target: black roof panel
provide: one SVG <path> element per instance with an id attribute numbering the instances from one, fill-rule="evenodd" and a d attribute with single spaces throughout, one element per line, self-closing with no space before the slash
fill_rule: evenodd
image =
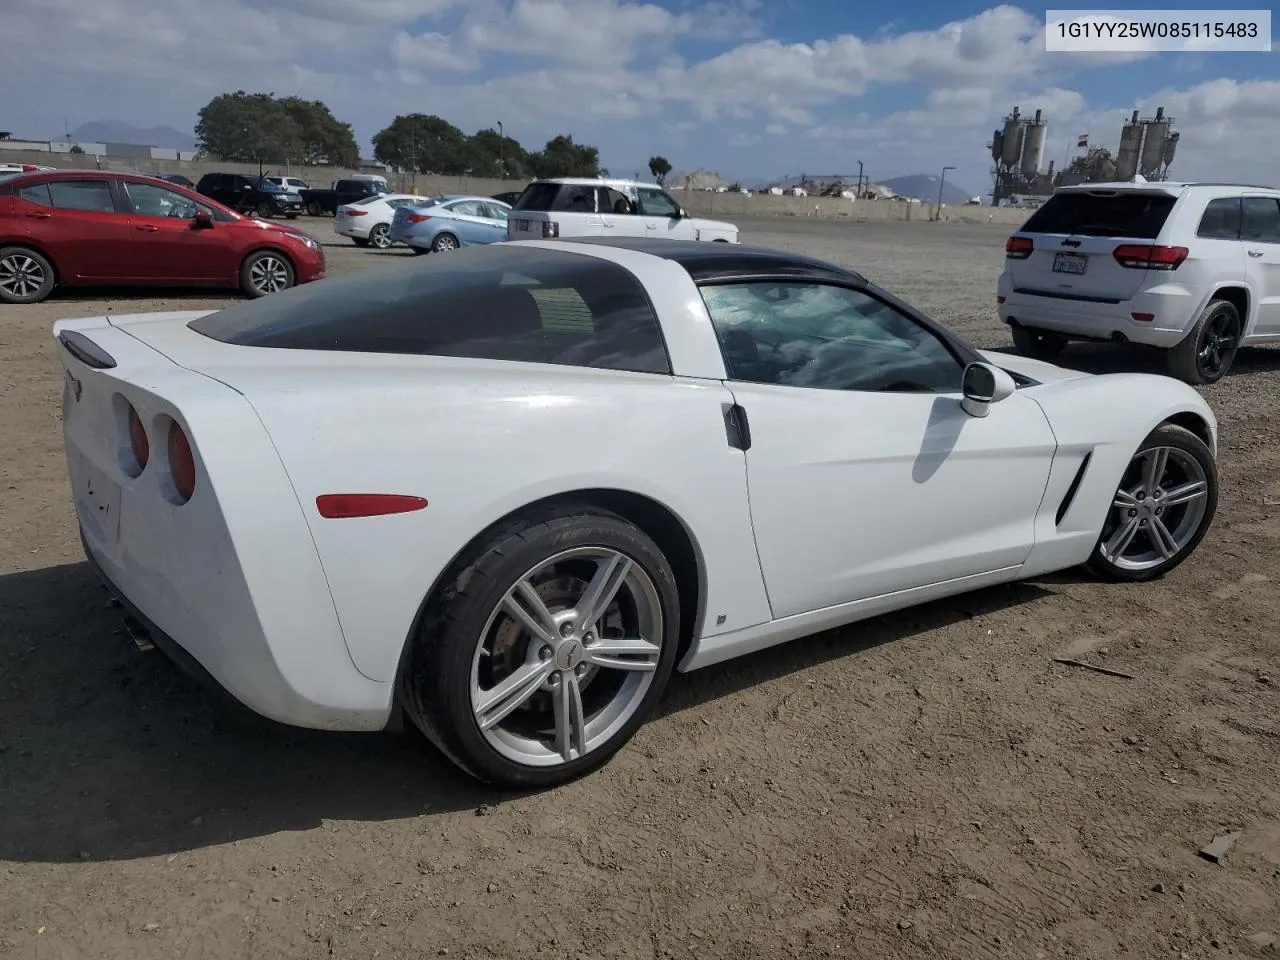
<path id="1" fill-rule="evenodd" d="M 592 237 L 588 238 L 565 238 L 563 243 L 606 246 L 632 250 L 680 263 L 696 282 L 755 276 L 800 276 L 865 282 L 865 278 L 853 271 L 818 259 L 799 254 L 748 245 L 658 238 Z"/>

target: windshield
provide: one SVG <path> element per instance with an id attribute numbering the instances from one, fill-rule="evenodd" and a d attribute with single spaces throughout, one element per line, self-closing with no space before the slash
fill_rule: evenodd
<path id="1" fill-rule="evenodd" d="M 278 193 L 283 192 L 280 186 L 268 178 L 264 177 L 256 182 L 259 189 L 266 193 Z"/>

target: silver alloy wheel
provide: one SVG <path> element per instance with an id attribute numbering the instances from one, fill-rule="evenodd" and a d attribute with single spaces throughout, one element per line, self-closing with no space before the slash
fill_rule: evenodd
<path id="1" fill-rule="evenodd" d="M 256 291 L 262 294 L 271 294 L 287 289 L 289 282 L 288 266 L 275 256 L 264 256 L 253 263 L 250 272 L 250 282 Z"/>
<path id="2" fill-rule="evenodd" d="M 545 767 L 569 763 L 604 745 L 637 713 L 650 687 L 661 656 L 664 625 L 660 596 L 652 579 L 634 560 L 617 550 L 603 547 L 583 547 L 564 551 L 540 563 L 517 580 L 488 618 L 478 640 L 471 671 L 471 707 L 478 729 L 492 748 L 507 759 L 523 765 Z"/>
<path id="3" fill-rule="evenodd" d="M 31 296 L 38 292 L 45 282 L 46 277 L 44 269 L 38 261 L 24 254 L 14 252 L 0 261 L 0 287 L 19 299 Z"/>
<path id="4" fill-rule="evenodd" d="M 1142 451 L 1134 457 L 1114 498 L 1111 513 L 1100 547 L 1103 557 L 1118 568 L 1138 572 L 1149 570 L 1170 561 L 1193 539 L 1203 523 L 1208 502 L 1209 484 L 1204 468 L 1194 456 L 1179 447 L 1161 446 Z"/>
<path id="5" fill-rule="evenodd" d="M 379 249 L 385 249 L 391 246 L 392 242 L 389 235 L 389 227 L 384 224 L 380 224 L 374 227 L 369 236 L 371 245 Z"/>
<path id="6" fill-rule="evenodd" d="M 434 251 L 443 252 L 457 249 L 458 245 L 455 239 L 451 235 L 443 234 L 436 238 L 433 244 Z"/>

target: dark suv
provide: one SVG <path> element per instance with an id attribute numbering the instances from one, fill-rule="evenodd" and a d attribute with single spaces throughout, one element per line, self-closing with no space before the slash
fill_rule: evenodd
<path id="1" fill-rule="evenodd" d="M 295 194 L 288 192 L 264 177 L 230 173 L 210 173 L 202 177 L 196 186 L 197 191 L 239 212 L 265 218 L 280 216 L 295 220 L 303 211 L 301 199 Z"/>

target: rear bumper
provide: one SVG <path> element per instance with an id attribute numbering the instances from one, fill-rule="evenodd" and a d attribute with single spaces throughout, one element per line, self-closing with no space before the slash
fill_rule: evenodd
<path id="1" fill-rule="evenodd" d="M 1198 306 L 1183 288 L 1172 285 L 1145 290 L 1128 300 L 1112 303 L 1071 299 L 1014 289 L 1007 273 L 1001 275 L 997 295 L 1004 300 L 998 304 L 998 314 L 1002 323 L 1055 332 L 1072 338 L 1136 343 L 1164 349 L 1172 348 L 1184 339 L 1194 322 Z M 1134 314 L 1150 314 L 1153 320 L 1134 319 Z"/>
<path id="2" fill-rule="evenodd" d="M 350 238 L 366 238 L 370 235 L 373 224 L 368 224 L 358 223 L 351 221 L 346 221 L 341 223 L 335 223 L 334 230 L 336 234 Z"/>

